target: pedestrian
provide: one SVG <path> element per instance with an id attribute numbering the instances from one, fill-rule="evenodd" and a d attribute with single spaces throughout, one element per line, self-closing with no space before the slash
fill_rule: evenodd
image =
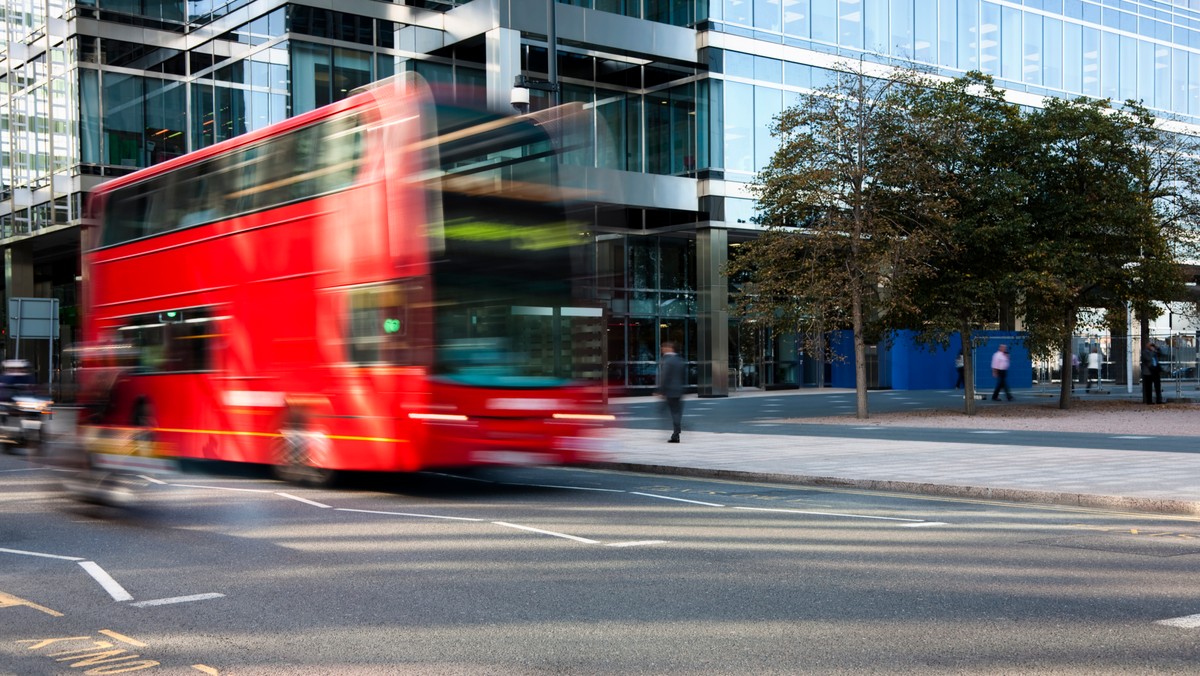
<path id="1" fill-rule="evenodd" d="M 1143 403 L 1148 404 L 1163 404 L 1161 388 L 1161 355 L 1154 341 L 1148 341 L 1146 347 L 1142 350 L 1140 360 L 1143 396 Z"/>
<path id="2" fill-rule="evenodd" d="M 955 390 L 965 386 L 964 375 L 964 355 L 962 350 L 955 356 L 955 366 L 957 373 L 957 378 L 955 386 Z"/>
<path id="3" fill-rule="evenodd" d="M 1000 344 L 996 352 L 993 356 L 991 365 L 993 375 L 996 379 L 996 385 L 992 397 L 992 401 L 998 401 L 1001 390 L 1003 390 L 1006 396 L 1008 401 L 1013 401 L 1013 397 L 1007 385 L 1007 373 L 1010 366 L 1010 359 L 1008 353 L 1008 349 L 1006 344 Z"/>
<path id="4" fill-rule="evenodd" d="M 1075 352 L 1071 352 L 1071 390 L 1074 391 L 1078 375 L 1078 369 L 1080 365 L 1080 360 L 1078 356 Z"/>
<path id="5" fill-rule="evenodd" d="M 1100 382 L 1100 374 L 1102 358 L 1097 347 L 1092 347 L 1090 352 L 1087 357 L 1087 372 L 1086 391 L 1090 392 L 1094 380 L 1098 389 Z"/>
<path id="6" fill-rule="evenodd" d="M 659 359 L 656 394 L 663 397 L 671 417 L 673 430 L 672 436 L 668 439 L 668 443 L 680 443 L 682 412 L 682 397 L 685 384 L 686 372 L 686 366 L 681 357 L 677 354 L 675 344 L 669 340 L 661 344 L 661 359 Z"/>

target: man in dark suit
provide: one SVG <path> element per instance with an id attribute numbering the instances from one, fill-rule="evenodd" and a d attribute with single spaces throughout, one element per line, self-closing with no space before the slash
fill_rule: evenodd
<path id="1" fill-rule="evenodd" d="M 656 394 L 664 398 L 671 416 L 673 427 L 673 435 L 668 439 L 668 443 L 679 443 L 680 439 L 682 415 L 682 397 L 686 379 L 686 366 L 682 358 L 677 354 L 674 342 L 667 341 L 661 344 L 661 356 L 658 367 Z"/>
<path id="2" fill-rule="evenodd" d="M 1141 353 L 1140 362 L 1142 382 L 1143 400 L 1144 404 L 1163 404 L 1161 386 L 1161 355 L 1154 341 L 1149 341 Z"/>

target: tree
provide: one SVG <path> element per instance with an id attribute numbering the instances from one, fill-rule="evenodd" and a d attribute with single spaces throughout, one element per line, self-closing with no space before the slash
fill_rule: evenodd
<path id="1" fill-rule="evenodd" d="M 904 290 L 913 311 L 893 317 L 894 326 L 914 329 L 919 341 L 945 346 L 954 333 L 959 333 L 964 351 L 964 411 L 969 415 L 975 412 L 972 330 L 996 319 L 999 306 L 1013 303 L 1013 268 L 996 263 L 1005 259 L 1027 221 L 1020 207 L 1025 178 L 1016 170 L 1023 122 L 1019 108 L 1007 102 L 990 77 L 975 71 L 957 79 L 910 90 L 914 98 L 907 104 L 914 120 L 905 131 L 913 136 L 906 140 L 931 176 L 909 187 L 910 191 L 935 190 L 946 210 L 929 224 L 931 251 L 929 264 L 936 274 L 908 278 L 912 287 Z M 917 203 L 933 203 L 927 198 Z"/>
<path id="2" fill-rule="evenodd" d="M 1179 292 L 1179 267 L 1160 213 L 1155 213 L 1154 163 L 1149 147 L 1159 138 L 1152 115 L 1133 103 L 1120 112 L 1111 108 L 1107 101 L 1053 100 L 1029 115 L 1027 160 L 1021 165 L 1031 188 L 1024 205 L 1030 222 L 1019 250 L 1023 259 L 1013 261 L 1018 270 L 1031 352 L 1045 354 L 1059 351 L 1063 362 L 1059 408 L 1069 408 L 1071 360 L 1073 337 L 1083 307 L 1117 307 L 1128 301 L 1144 307 L 1153 299 L 1171 297 Z"/>
<path id="3" fill-rule="evenodd" d="M 759 239 L 742 247 L 727 271 L 748 281 L 734 297 L 734 311 L 768 325 L 803 334 L 810 351 L 818 352 L 825 330 L 848 327 L 852 330 L 858 418 L 867 418 L 866 344 L 869 332 L 906 298 L 889 290 L 907 287 L 907 276 L 928 274 L 925 226 L 941 212 L 941 206 L 900 200 L 897 187 L 914 182 L 911 147 L 897 141 L 909 120 L 907 90 L 923 81 L 920 76 L 906 71 L 885 79 L 872 78 L 859 69 L 846 67 L 831 85 L 805 96 L 777 117 L 771 131 L 779 139 L 779 148 L 751 185 L 766 231 Z M 933 191 L 908 191 L 925 199 Z"/>

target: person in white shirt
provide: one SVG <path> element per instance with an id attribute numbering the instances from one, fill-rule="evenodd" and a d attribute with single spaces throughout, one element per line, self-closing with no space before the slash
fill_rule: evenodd
<path id="1" fill-rule="evenodd" d="M 1100 381 L 1100 372 L 1102 359 L 1097 347 L 1093 347 L 1087 357 L 1087 374 L 1086 391 L 1090 391 L 1094 379 L 1098 388 Z"/>
<path id="2" fill-rule="evenodd" d="M 997 351 L 993 356 L 991 365 L 993 374 L 996 379 L 996 385 L 992 397 L 992 401 L 998 401 L 1002 388 L 1009 402 L 1014 398 L 1009 389 L 1007 383 L 1007 374 L 1010 364 L 1010 359 L 1008 355 L 1008 349 L 1006 344 L 1000 344 Z"/>

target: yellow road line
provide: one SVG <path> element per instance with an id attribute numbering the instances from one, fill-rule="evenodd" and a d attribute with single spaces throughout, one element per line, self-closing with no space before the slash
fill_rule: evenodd
<path id="1" fill-rule="evenodd" d="M 206 674 L 213 676 L 219 676 L 219 671 L 211 667 L 201 664 L 191 665 L 191 667 Z"/>
<path id="2" fill-rule="evenodd" d="M 147 647 L 147 644 L 132 638 L 111 630 L 103 629 L 98 632 L 104 634 L 119 641 L 139 647 Z"/>
<path id="3" fill-rule="evenodd" d="M 63 617 L 61 613 L 40 605 L 0 591 L 0 608 L 23 606 L 31 608 L 55 617 Z"/>

